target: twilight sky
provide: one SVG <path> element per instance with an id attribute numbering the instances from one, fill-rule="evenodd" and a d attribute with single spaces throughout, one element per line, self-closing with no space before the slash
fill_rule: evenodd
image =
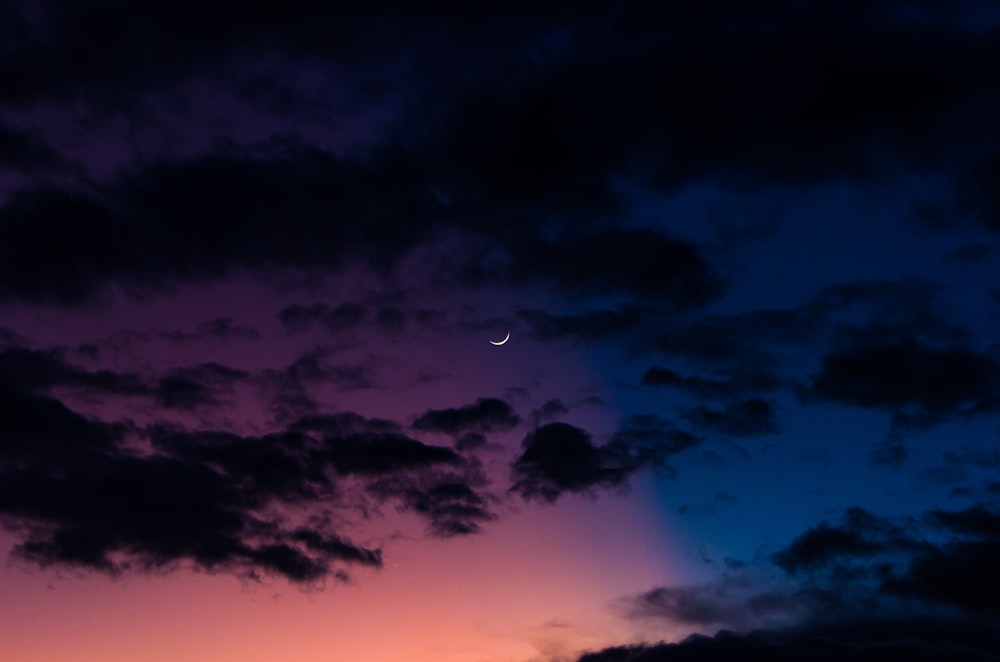
<path id="1" fill-rule="evenodd" d="M 1000 660 L 1000 76 L 1000 8 L 984 0 L 434 3 L 423 8 L 386 3 L 13 0 L 0 5 L 0 556 L 0 658 L 17 662 L 165 661 L 650 662 L 701 660 Z"/>

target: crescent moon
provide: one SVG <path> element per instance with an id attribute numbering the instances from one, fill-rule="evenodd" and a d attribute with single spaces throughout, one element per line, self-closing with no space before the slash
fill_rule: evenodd
<path id="1" fill-rule="evenodd" d="M 504 345 L 510 338 L 510 332 L 508 331 L 504 339 L 499 341 L 489 341 L 491 345 L 497 346 Z"/>

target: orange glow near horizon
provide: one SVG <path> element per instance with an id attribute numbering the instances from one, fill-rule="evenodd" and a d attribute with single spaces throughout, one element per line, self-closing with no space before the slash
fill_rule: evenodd
<path id="1" fill-rule="evenodd" d="M 670 579 L 669 554 L 647 523 L 649 516 L 631 499 L 606 497 L 596 503 L 580 499 L 551 507 L 530 506 L 492 527 L 483 535 L 451 540 L 397 540 L 387 544 L 385 568 L 379 572 L 356 572 L 353 584 L 332 584 L 321 590 L 304 590 L 276 580 L 250 585 L 226 576 L 180 571 L 162 576 L 130 576 L 117 579 L 50 571 L 27 572 L 15 563 L 4 569 L 5 598 L 0 605 L 0 659 L 16 662 L 46 662 L 71 659 L 78 662 L 171 661 L 179 660 L 264 662 L 279 659 L 313 662 L 324 660 L 407 660 L 413 662 L 529 662 L 619 643 L 628 631 L 606 608 L 612 599 Z"/>

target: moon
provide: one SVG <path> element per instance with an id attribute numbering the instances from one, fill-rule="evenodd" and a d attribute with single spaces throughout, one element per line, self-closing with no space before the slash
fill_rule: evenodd
<path id="1" fill-rule="evenodd" d="M 508 331 L 504 339 L 503 339 L 499 341 L 489 341 L 491 345 L 497 346 L 504 345 L 510 338 L 510 332 Z"/>

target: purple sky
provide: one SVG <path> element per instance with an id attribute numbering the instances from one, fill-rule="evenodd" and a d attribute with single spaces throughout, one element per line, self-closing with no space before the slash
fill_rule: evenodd
<path id="1" fill-rule="evenodd" d="M 423 7 L 240 3 L 23 0 L 0 7 L 0 554 L 0 657 L 6 660 L 368 660 L 558 662 L 827 659 L 1000 660 L 1000 437 L 1000 249 L 999 12 L 988 1 L 545 3 Z"/>

